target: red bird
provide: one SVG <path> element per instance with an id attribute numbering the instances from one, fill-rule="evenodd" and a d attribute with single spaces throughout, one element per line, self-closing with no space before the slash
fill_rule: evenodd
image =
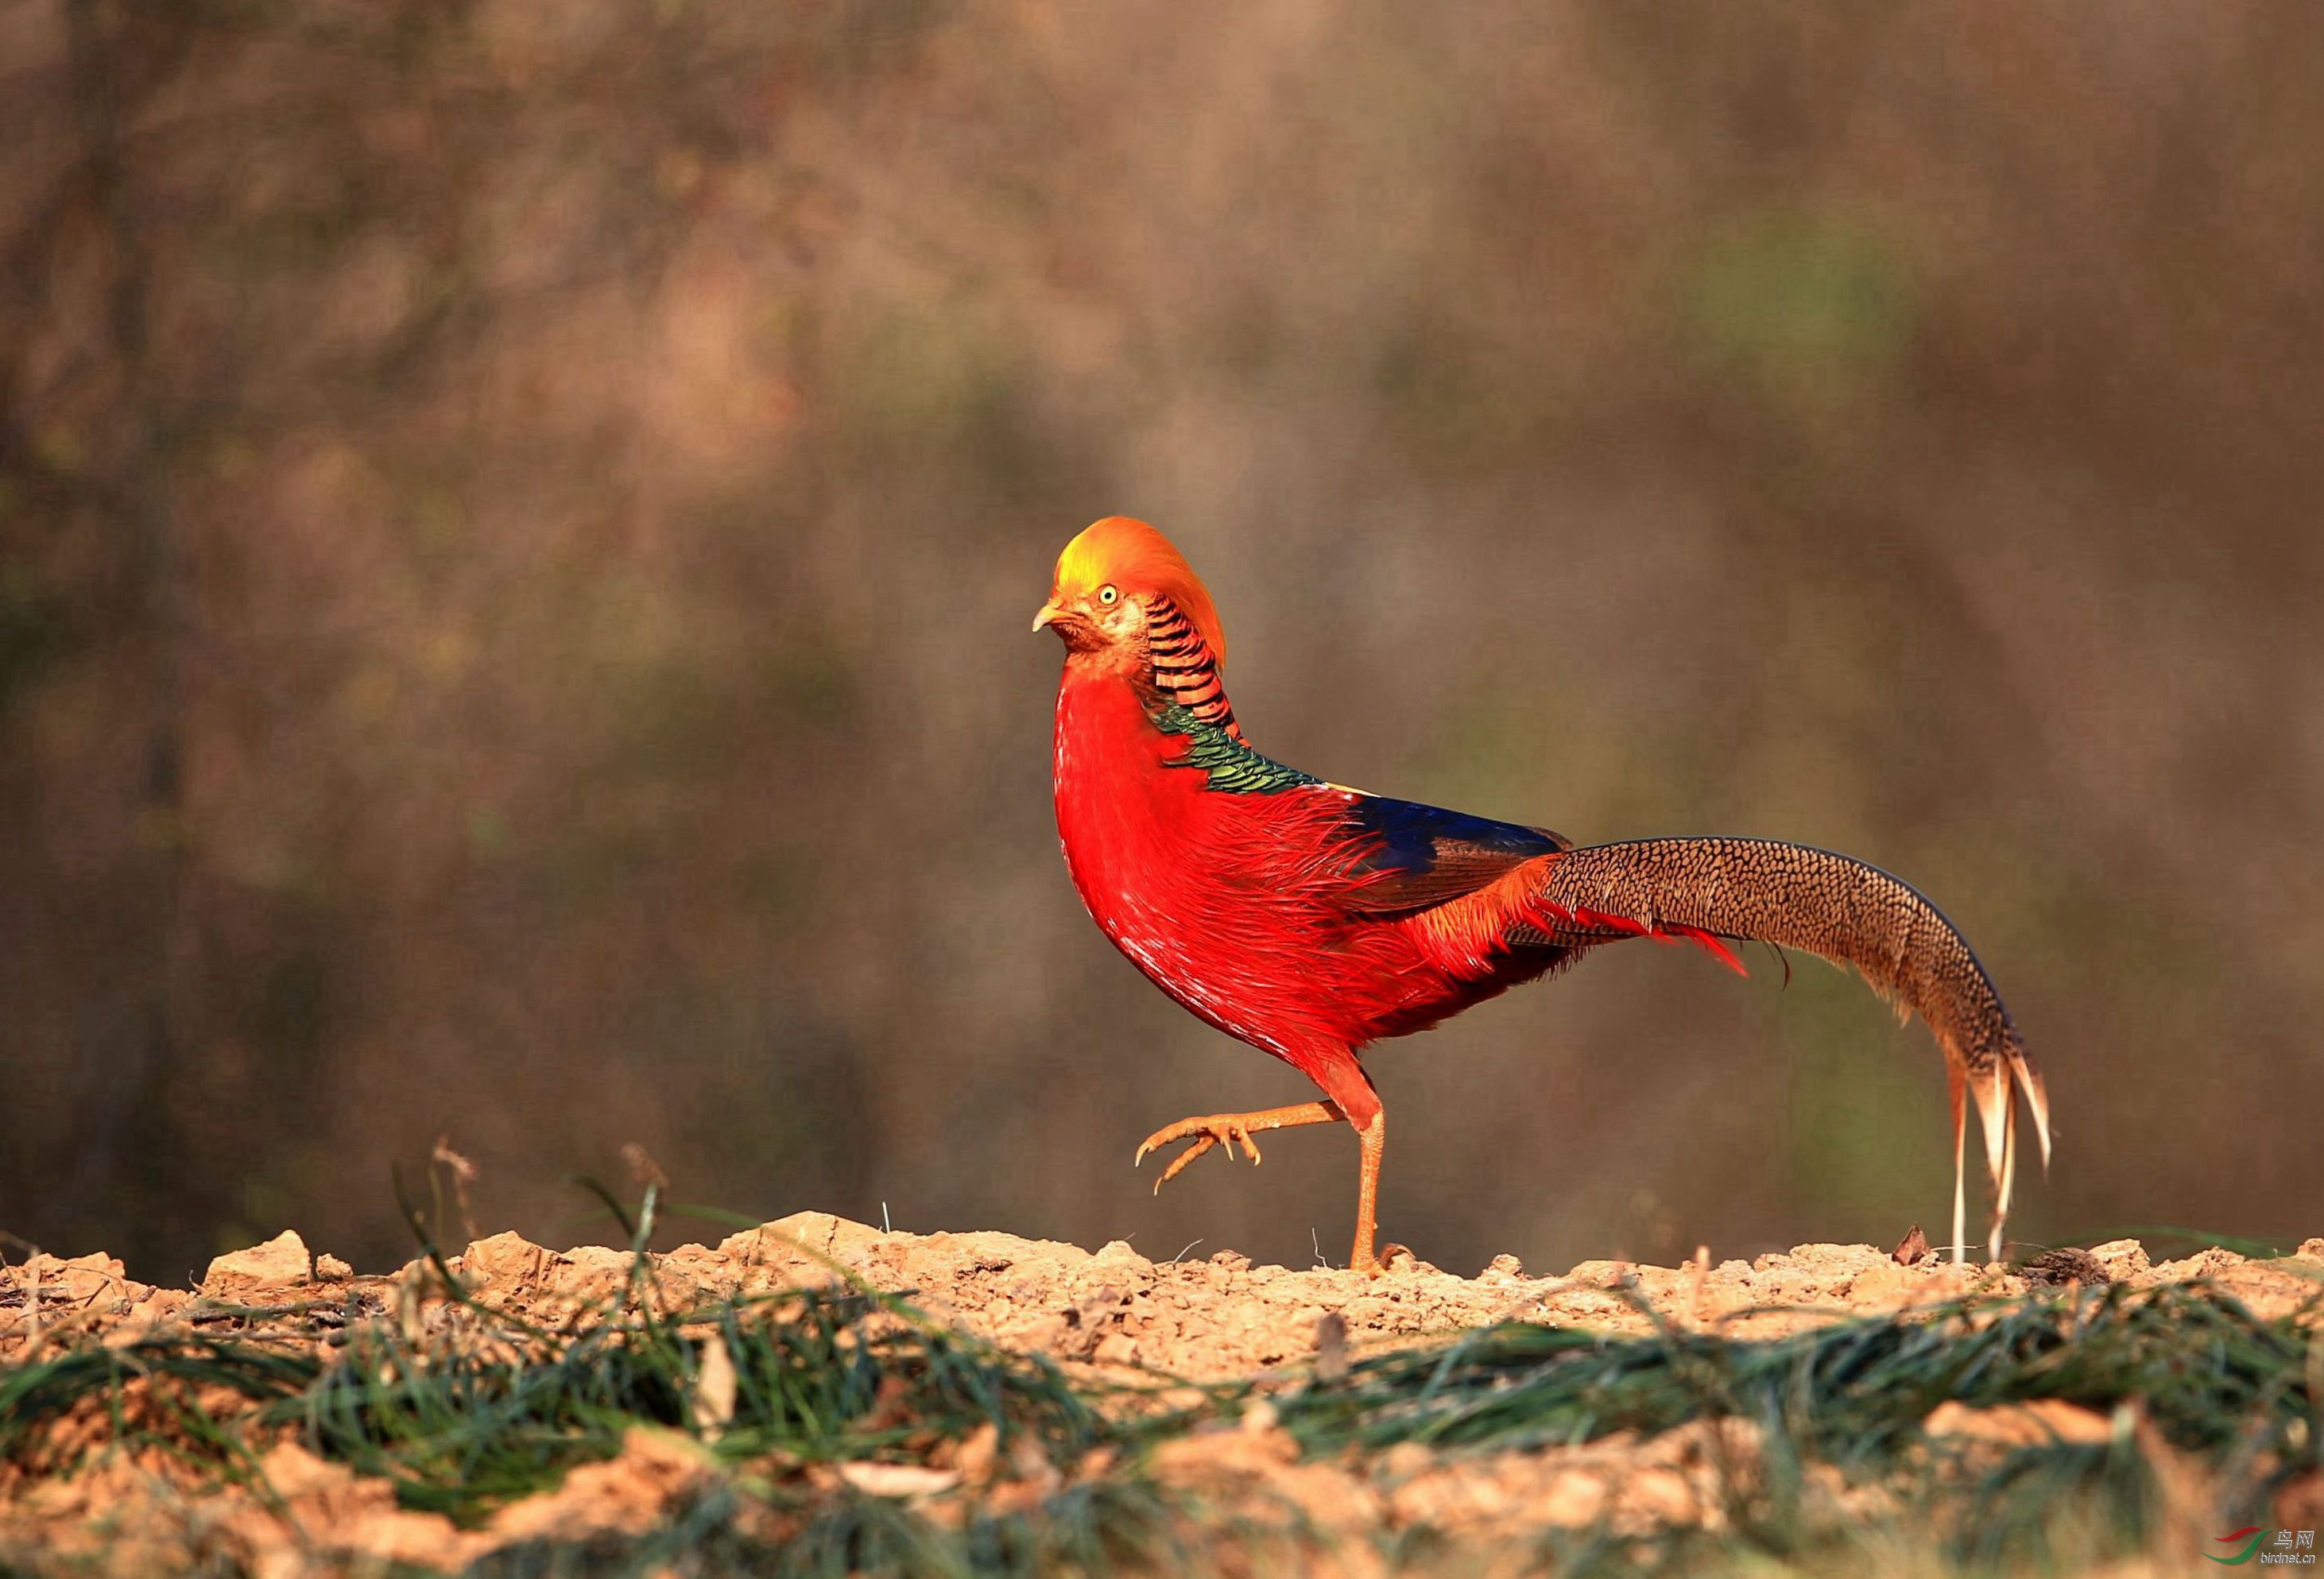
<path id="1" fill-rule="evenodd" d="M 1586 949 L 1641 935 L 1691 940 L 1740 971 L 1724 940 L 1763 940 L 1856 967 L 1885 997 L 1928 1022 L 1947 1060 L 1955 1132 L 1954 1257 L 1962 1260 L 1964 1095 L 1975 1095 L 1997 1198 L 1989 1243 L 1997 1259 L 2015 1176 L 2014 1079 L 2049 1160 L 2047 1097 L 2001 999 L 1963 938 L 1921 893 L 1875 867 L 1831 852 L 1761 838 L 1667 838 L 1578 848 L 1556 833 L 1355 791 L 1272 761 L 1248 744 L 1222 685 L 1226 641 L 1210 595 L 1182 556 L 1148 524 L 1118 516 L 1095 522 L 1065 547 L 1034 629 L 1054 629 L 1066 650 L 1055 720 L 1055 803 L 1064 853 L 1078 893 L 1104 933 L 1162 990 L 1204 1021 L 1293 1065 L 1316 1084 L 1325 1099 L 1266 1111 L 1189 1117 L 1150 1134 L 1137 1153 L 1187 1140 L 1155 1188 L 1217 1144 L 1259 1160 L 1257 1132 L 1344 1120 L 1360 1140 L 1360 1193 L 1351 1266 L 1376 1272 L 1376 1192 L 1386 1134 L 1383 1106 L 1360 1060 L 1369 1043 L 1429 1027 L 1477 1003 L 1563 968 Z"/>

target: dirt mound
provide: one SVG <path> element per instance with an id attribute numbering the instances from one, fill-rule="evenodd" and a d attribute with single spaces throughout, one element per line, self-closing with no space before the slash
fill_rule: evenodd
<path id="1" fill-rule="evenodd" d="M 1231 1250 L 1197 1261 L 1152 1262 L 1118 1241 L 1096 1250 L 997 1233 L 893 1234 L 824 1213 L 803 1212 L 725 1238 L 646 1257 L 599 1245 L 552 1251 L 509 1232 L 476 1241 L 447 1264 L 476 1300 L 556 1326 L 618 1295 L 632 1279 L 666 1311 L 851 1278 L 908 1299 L 931 1316 L 1010 1348 L 1072 1363 L 1208 1382 L 1310 1362 L 1322 1342 L 1344 1341 L 1358 1356 L 1509 1319 L 1637 1334 L 1663 1322 L 1741 1337 L 1775 1336 L 1847 1315 L 1887 1315 L 1980 1292 L 2015 1295 L 2037 1283 L 2120 1281 L 2137 1287 L 2207 1278 L 2264 1316 L 2286 1315 L 2316 1290 L 2300 1273 L 2219 1249 L 2155 1265 L 2135 1240 L 2020 1263 L 1957 1266 L 1939 1253 L 1903 1265 L 1895 1253 L 1865 1245 L 1808 1244 L 1757 1258 L 1670 1267 L 1590 1260 L 1557 1275 L 1533 1275 L 1506 1254 L 1470 1279 L 1407 1261 L 1382 1276 L 1259 1264 Z M 0 1361 L 18 1356 L 32 1336 L 138 1334 L 171 1322 L 220 1322 L 227 1307 L 335 1301 L 395 1312 L 441 1301 L 440 1280 L 425 1261 L 384 1277 L 360 1277 L 287 1232 L 264 1244 L 216 1259 L 197 1290 L 161 1290 L 130 1281 L 112 1257 L 34 1258 L 0 1286 Z M 2324 1260 L 2324 1238 L 2303 1244 L 2301 1257 Z"/>
<path id="2" fill-rule="evenodd" d="M 928 1312 L 1008 1346 L 1066 1361 L 1141 1367 L 1196 1381 L 1219 1380 L 1312 1359 L 1331 1317 L 1360 1354 L 1509 1319 L 1626 1333 L 1649 1331 L 1657 1319 L 1740 1336 L 1774 1336 L 1846 1315 L 1886 1315 L 1978 1292 L 2022 1293 L 2043 1269 L 1960 1265 L 1934 1254 L 1905 1266 L 1891 1253 L 1863 1245 L 1808 1244 L 1756 1259 L 1669 1268 L 1606 1261 L 1586 1261 L 1557 1276 L 1529 1275 L 1514 1256 L 1499 1256 L 1474 1279 L 1407 1262 L 1379 1278 L 1335 1269 L 1258 1265 L 1231 1250 L 1195 1262 L 1151 1262 L 1119 1241 L 1095 1251 L 997 1233 L 897 1235 L 825 1214 L 806 1212 L 732 1236 L 715 1248 L 687 1246 L 659 1258 L 659 1270 L 706 1295 L 750 1294 L 825 1279 L 839 1268 L 886 1291 L 906 1291 Z M 2097 1246 L 2084 1281 L 2148 1286 L 2203 1276 L 2224 1286 L 2262 1315 L 2283 1315 L 2316 1291 L 2313 1281 L 2219 1249 L 2153 1266 L 2137 1241 Z M 583 1263 L 540 1253 L 512 1235 L 471 1246 L 461 1262 L 511 1292 L 594 1281 Z M 2301 1253 L 2324 1260 L 2324 1240 L 2314 1240 Z"/>

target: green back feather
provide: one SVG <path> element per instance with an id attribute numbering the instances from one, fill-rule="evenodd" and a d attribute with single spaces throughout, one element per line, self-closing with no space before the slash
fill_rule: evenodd
<path id="1" fill-rule="evenodd" d="M 1165 733 L 1186 738 L 1186 752 L 1167 765 L 1202 769 L 1208 776 L 1210 789 L 1230 793 L 1272 794 L 1322 782 L 1313 776 L 1267 757 L 1218 723 L 1202 721 L 1185 706 L 1171 705 L 1155 716 L 1156 727 Z"/>

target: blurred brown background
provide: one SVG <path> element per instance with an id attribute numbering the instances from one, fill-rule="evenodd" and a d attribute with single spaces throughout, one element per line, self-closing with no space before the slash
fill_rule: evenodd
<path id="1" fill-rule="evenodd" d="M 1344 1134 L 1278 1138 L 1259 1175 L 1206 1161 L 1157 1201 L 1131 1147 L 1181 1114 L 1303 1098 L 1292 1072 L 1198 1025 L 1147 987 L 1086 921 L 1056 853 L 1046 754 L 1057 650 L 1025 631 L 1065 538 L 1113 510 L 1162 524 L 1208 576 L 1234 638 L 1233 696 L 1263 748 L 1330 777 L 1598 838 L 1676 831 L 1784 835 L 1860 852 L 1923 885 L 1978 944 L 2051 1078 L 2060 1154 L 2015 1224 L 2034 1241 L 2163 1221 L 2265 1236 L 2324 1232 L 2324 13 L 2311 5 L 1783 6 L 925 4 L 0 2 L 0 1227 L 60 1253 L 108 1247 L 158 1277 L 288 1225 L 370 1267 L 407 1253 L 388 1179 L 444 1135 L 479 1163 L 478 1218 L 555 1240 L 603 1237 L 568 1171 L 621 1180 L 620 1145 L 643 1143 L 687 1198 L 768 1217 L 809 1206 L 915 1229 L 979 1227 L 1295 1261 L 1345 1253 L 1355 1150 Z M 1370 1059 L 1397 1122 L 1383 1228 L 1449 1268 L 1897 1235 L 1946 1214 L 1949 1160 L 1940 1062 L 1858 984 L 1807 959 L 1739 983 L 1687 951 L 1634 945 Z"/>

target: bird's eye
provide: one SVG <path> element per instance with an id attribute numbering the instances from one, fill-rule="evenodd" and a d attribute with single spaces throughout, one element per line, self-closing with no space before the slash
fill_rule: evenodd
<path id="1" fill-rule="evenodd" d="M 1117 601 L 1119 595 L 1117 588 L 1110 583 L 1100 588 L 1097 596 L 1102 605 L 1111 605 Z"/>

